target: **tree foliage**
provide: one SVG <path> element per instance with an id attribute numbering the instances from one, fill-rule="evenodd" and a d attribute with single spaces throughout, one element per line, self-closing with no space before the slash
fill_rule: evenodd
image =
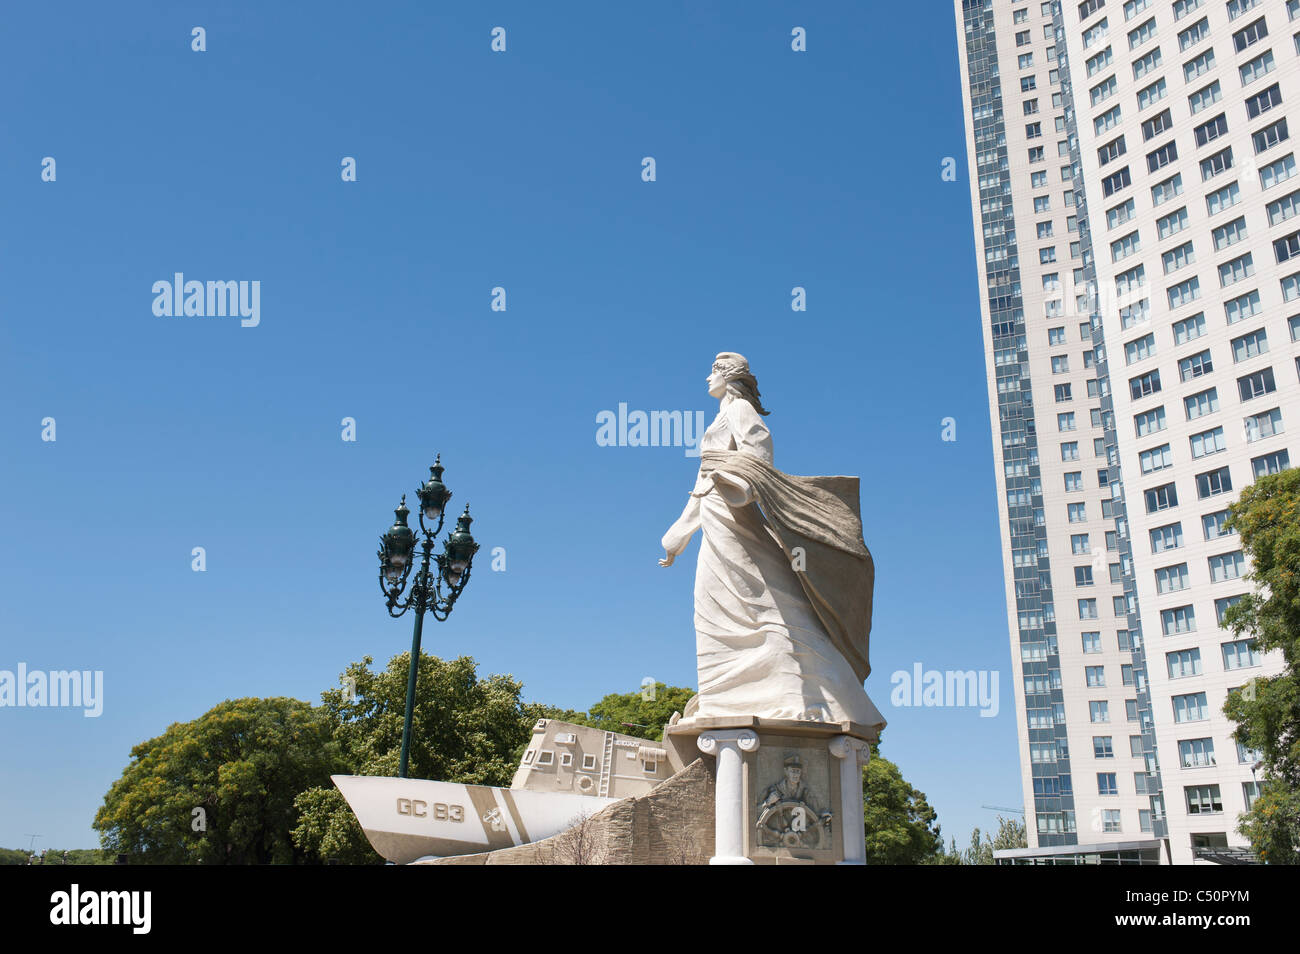
<path id="1" fill-rule="evenodd" d="M 571 710 L 546 707 L 545 717 L 656 741 L 661 741 L 664 727 L 675 712 L 683 712 L 687 703 L 695 694 L 695 690 L 683 687 L 670 687 L 659 681 L 652 686 L 624 694 L 610 693 L 590 707 L 589 713 Z"/>
<path id="2" fill-rule="evenodd" d="M 537 719 L 546 713 L 542 706 L 521 701 L 522 684 L 506 674 L 479 679 L 475 661 L 468 655 L 447 661 L 421 652 L 408 768 L 411 777 L 472 784 L 509 786 Z M 322 692 L 322 709 L 344 764 L 341 774 L 396 776 L 399 768 L 410 653 L 394 656 L 383 671 L 371 670 L 372 657 L 350 665 L 341 678 L 342 686 Z M 301 816 L 292 837 L 302 850 L 343 863 L 378 863 L 383 860 L 372 850 L 341 794 L 328 780 L 299 794 L 297 804 Z"/>
<path id="3" fill-rule="evenodd" d="M 1239 830 L 1249 838 L 1260 857 L 1269 863 L 1300 864 L 1300 470 L 1290 469 L 1262 478 L 1242 492 L 1239 501 L 1231 506 L 1228 526 L 1239 534 L 1243 551 L 1251 558 L 1252 571 L 1247 577 L 1256 587 L 1226 612 L 1225 624 L 1237 637 L 1253 637 L 1260 651 L 1279 650 L 1284 660 L 1284 670 L 1275 676 L 1252 679 L 1244 689 L 1229 694 L 1223 712 L 1237 723 L 1236 740 L 1259 753 L 1264 776 L 1262 791 L 1251 811 L 1242 818 Z"/>
<path id="4" fill-rule="evenodd" d="M 222 864 L 291 863 L 311 860 L 288 836 L 296 821 L 295 795 L 328 779 L 339 767 L 337 746 L 331 741 L 329 723 L 307 703 L 287 698 L 226 700 L 192 722 L 171 724 L 164 734 L 133 747 L 130 763 L 108 793 L 93 822 L 109 855 L 124 854 L 134 863 L 171 864 Z"/>
<path id="5" fill-rule="evenodd" d="M 943 843 L 935 811 L 927 802 L 924 794 L 906 782 L 895 764 L 879 756 L 878 746 L 873 745 L 870 760 L 863 771 L 867 863 L 874 865 L 904 865 L 941 862 L 943 858 Z"/>

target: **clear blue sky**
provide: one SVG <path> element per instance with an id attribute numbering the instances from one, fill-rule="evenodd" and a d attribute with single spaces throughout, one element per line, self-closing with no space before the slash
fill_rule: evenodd
<path id="1" fill-rule="evenodd" d="M 1020 805 L 1020 786 L 952 8 L 930 0 L 925 18 L 902 4 L 432 4 L 24 5 L 10 9 L 0 43 L 0 83 L 7 92 L 0 157 L 0 436 L 5 450 L 0 508 L 0 669 L 103 669 L 105 711 L 0 709 L 0 846 L 93 846 L 92 816 L 136 744 L 231 697 L 285 695 L 313 701 L 363 654 L 382 662 L 409 647 L 411 620 L 389 621 L 376 588 L 375 546 L 401 493 L 412 491 L 440 450 L 456 505 L 471 503 L 481 544 L 507 550 L 504 573 L 481 562 L 450 622 L 426 626 L 427 651 L 476 657 L 481 673 L 512 672 L 532 700 L 579 708 L 649 677 L 694 686 L 693 548 L 670 570 L 657 567 L 659 537 L 679 513 L 698 466 L 678 448 L 598 447 L 594 436 L 600 410 L 714 410 L 703 381 L 718 350 L 746 353 L 761 384 L 780 468 L 796 474 L 861 474 L 865 536 L 878 570 L 870 692 L 890 722 L 882 749 L 937 808 L 946 838 L 995 821 L 980 804 Z M 999 670 L 1001 714 L 890 706 L 890 673 L 925 668 Z M 152 285 L 177 271 L 192 279 L 261 281 L 261 323 L 154 316 Z M 790 51 L 791 27 L 807 28 L 808 53 Z M 940 181 L 944 156 L 960 159 L 958 182 Z M 489 51 L 492 27 L 507 28 L 507 53 Z M 341 182 L 341 157 L 356 157 L 358 182 Z M 790 311 L 794 285 L 807 288 L 808 312 Z M 641 181 L 641 157 L 656 158 L 658 182 Z M 207 52 L 190 51 L 193 26 L 207 29 Z M 943 417 L 957 418 L 957 441 L 940 441 Z M 507 312 L 489 309 L 496 285 L 507 288 Z M 206 548 L 207 572 L 190 571 L 194 546 Z M 357 442 L 340 440 L 342 418 L 356 418 Z M 57 181 L 40 181 L 44 156 L 57 159 Z M 57 419 L 57 442 L 40 440 L 44 417 Z"/>

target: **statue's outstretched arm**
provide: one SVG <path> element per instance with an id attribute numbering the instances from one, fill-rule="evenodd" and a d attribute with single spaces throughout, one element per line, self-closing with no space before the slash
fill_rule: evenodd
<path id="1" fill-rule="evenodd" d="M 676 556 L 685 550 L 692 536 L 700 526 L 700 497 L 691 495 L 681 515 L 663 537 L 661 543 L 667 555 L 658 562 L 663 567 L 671 566 Z"/>

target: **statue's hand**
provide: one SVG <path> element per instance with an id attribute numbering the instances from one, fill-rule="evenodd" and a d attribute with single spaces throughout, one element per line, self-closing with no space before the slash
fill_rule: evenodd
<path id="1" fill-rule="evenodd" d="M 658 563 L 661 567 L 669 567 L 674 563 L 675 555 L 669 552 L 666 557 L 659 560 Z"/>

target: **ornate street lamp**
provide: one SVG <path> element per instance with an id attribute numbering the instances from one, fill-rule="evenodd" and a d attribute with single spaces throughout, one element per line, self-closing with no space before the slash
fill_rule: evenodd
<path id="1" fill-rule="evenodd" d="M 395 513 L 395 524 L 381 537 L 380 560 L 380 584 L 390 616 L 397 618 L 413 608 L 415 616 L 400 760 L 399 777 L 407 777 L 410 739 L 424 614 L 430 611 L 437 621 L 445 621 L 469 580 L 473 556 L 479 548 L 469 531 L 472 520 L 467 505 L 455 528 L 444 542 L 442 553 L 435 556 L 432 552 L 445 518 L 445 508 L 452 495 L 440 479 L 444 470 L 439 455 L 430 469 L 432 475 L 416 492 L 419 502 L 418 521 L 423 535 L 421 564 L 404 599 L 403 595 L 411 572 L 417 535 L 407 524 L 409 514 L 404 495 Z"/>

